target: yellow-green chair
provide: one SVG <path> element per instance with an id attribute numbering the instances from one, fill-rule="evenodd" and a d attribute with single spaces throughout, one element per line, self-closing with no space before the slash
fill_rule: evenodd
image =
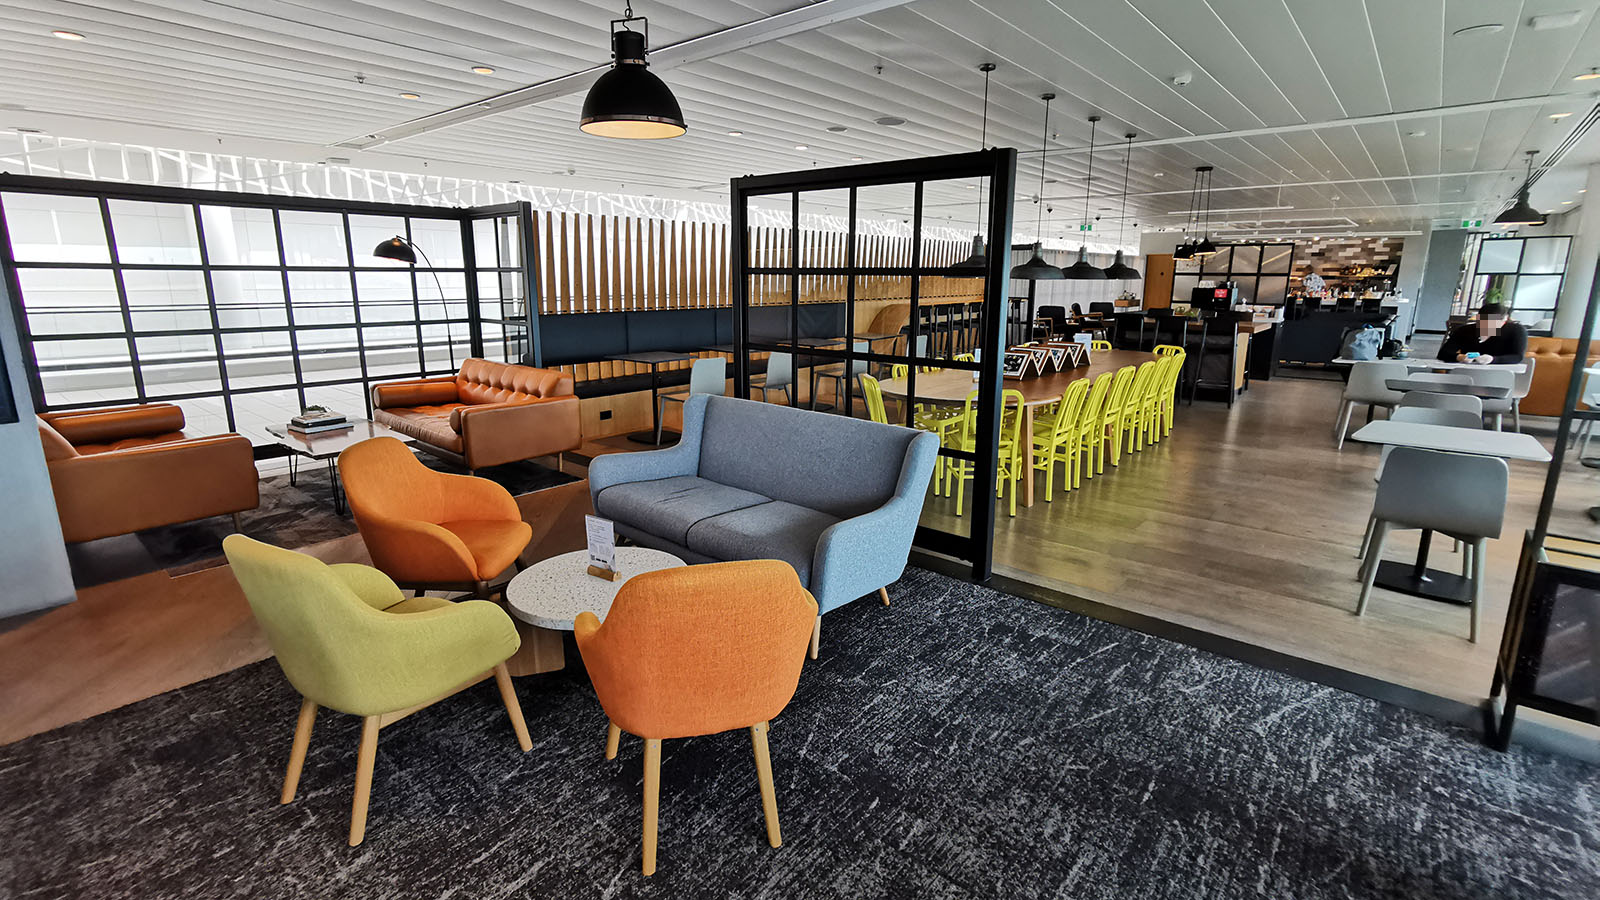
<path id="1" fill-rule="evenodd" d="M 1155 359 L 1140 364 L 1137 368 L 1131 385 L 1124 400 L 1120 425 L 1121 436 L 1125 451 L 1130 453 L 1143 449 L 1145 436 L 1145 409 L 1154 396 L 1152 389 L 1159 375 L 1161 364 Z"/>
<path id="2" fill-rule="evenodd" d="M 1010 514 L 1013 518 L 1016 514 L 1018 488 L 1023 466 L 1020 445 L 1021 412 L 1025 399 L 1020 391 L 1006 388 L 1002 393 L 1002 412 L 997 463 L 996 496 L 1003 497 L 1006 484 L 1011 484 Z M 978 390 L 969 393 L 965 401 L 954 448 L 968 452 L 976 452 L 976 405 Z M 974 464 L 964 459 L 946 459 L 950 469 L 947 478 L 956 482 L 956 515 L 963 515 L 965 483 L 973 477 Z"/>
<path id="3" fill-rule="evenodd" d="M 1108 351 L 1112 349 L 1112 346 L 1110 342 L 1106 340 L 1092 340 L 1090 347 L 1091 351 Z"/>
<path id="4" fill-rule="evenodd" d="M 1104 449 L 1104 440 L 1095 436 L 1104 434 L 1104 415 L 1108 395 L 1116 374 L 1107 371 L 1094 379 L 1078 421 L 1077 451 L 1081 458 L 1073 473 L 1073 488 L 1080 487 L 1082 478 L 1093 478 L 1095 474 L 1103 469 L 1102 460 Z"/>
<path id="5" fill-rule="evenodd" d="M 1160 344 L 1153 347 L 1153 352 L 1158 356 L 1166 357 L 1171 356 L 1183 355 L 1185 352 L 1184 348 L 1176 345 Z"/>
<path id="6" fill-rule="evenodd" d="M 1157 402 L 1157 408 L 1161 435 L 1169 434 L 1173 428 L 1179 385 L 1186 362 L 1186 352 L 1179 347 L 1177 353 L 1168 355 L 1170 361 L 1168 370 L 1160 387 Z"/>
<path id="7" fill-rule="evenodd" d="M 864 373 L 857 376 L 862 396 L 872 421 L 884 424 L 889 424 L 889 422 L 879 381 L 872 376 Z"/>
<path id="8" fill-rule="evenodd" d="M 1135 366 L 1123 366 L 1116 372 L 1107 396 L 1101 427 L 1097 435 L 1097 440 L 1109 443 L 1110 462 L 1114 467 L 1120 465 L 1123 410 L 1137 371 Z M 1102 454 L 1096 471 L 1103 471 L 1104 455 Z"/>
<path id="9" fill-rule="evenodd" d="M 1142 449 L 1144 445 L 1158 443 L 1162 436 L 1161 428 L 1160 397 L 1168 377 L 1168 372 L 1176 357 L 1164 356 L 1156 359 L 1154 373 L 1150 378 L 1141 397 L 1138 416 L 1139 439 L 1137 449 Z"/>
<path id="10" fill-rule="evenodd" d="M 328 565 L 308 555 L 276 547 L 236 534 L 224 539 L 223 546 L 231 567 L 287 679 L 303 697 L 280 800 L 285 805 L 294 799 L 318 706 L 363 717 L 348 843 L 353 847 L 363 840 L 379 730 L 493 675 L 522 751 L 533 746 L 504 662 L 519 649 L 520 640 L 512 620 L 497 604 L 482 600 L 457 603 L 430 596 L 409 598 L 384 574 L 370 567 L 352 564 Z"/>
<path id="11" fill-rule="evenodd" d="M 1052 502 L 1055 465 L 1059 461 L 1066 465 L 1063 474 L 1064 489 L 1069 491 L 1074 487 L 1078 452 L 1079 418 L 1090 388 L 1089 379 L 1080 379 L 1070 384 L 1067 390 L 1056 404 L 1053 414 L 1045 418 L 1035 418 L 1033 430 L 1034 468 L 1046 471 L 1045 499 Z"/>

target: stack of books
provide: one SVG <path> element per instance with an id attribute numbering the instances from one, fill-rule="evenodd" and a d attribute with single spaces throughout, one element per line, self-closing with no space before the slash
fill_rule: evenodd
<path id="1" fill-rule="evenodd" d="M 308 410 L 290 419 L 288 430 L 293 433 L 306 436 L 343 431 L 354 427 L 344 415 L 326 411 L 314 411 Z"/>

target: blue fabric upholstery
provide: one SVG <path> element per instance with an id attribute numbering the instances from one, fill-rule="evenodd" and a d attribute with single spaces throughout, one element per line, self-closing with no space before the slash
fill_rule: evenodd
<path id="1" fill-rule="evenodd" d="M 835 517 L 813 509 L 777 500 L 771 500 L 758 506 L 752 506 L 702 520 L 691 527 L 686 545 L 692 550 L 718 560 L 780 559 L 790 563 L 796 571 L 803 586 L 809 586 L 816 547 L 821 534 L 840 520 Z"/>
<path id="2" fill-rule="evenodd" d="M 598 514 L 616 521 L 626 521 L 642 529 L 669 539 L 678 545 L 689 545 L 688 534 L 691 527 L 709 518 L 748 507 L 772 502 L 766 496 L 732 487 L 691 475 L 683 475 L 654 480 L 613 485 L 594 495 L 594 508 Z"/>
<path id="3" fill-rule="evenodd" d="M 590 486 L 596 510 L 616 522 L 618 532 L 644 545 L 677 553 L 687 561 L 774 558 L 790 561 L 825 613 L 896 581 L 904 569 L 938 451 L 938 440 L 933 434 L 833 415 L 718 396 L 699 395 L 685 403 L 683 437 L 672 449 L 600 456 L 590 466 Z M 762 502 L 745 503 L 754 495 Z"/>

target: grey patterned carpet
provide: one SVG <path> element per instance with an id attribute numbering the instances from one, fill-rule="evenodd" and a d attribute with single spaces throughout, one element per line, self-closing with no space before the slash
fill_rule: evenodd
<path id="1" fill-rule="evenodd" d="M 1600 772 L 1576 762 L 1520 749 L 1497 755 L 1471 735 L 1422 716 L 915 569 L 895 588 L 892 608 L 862 601 L 826 617 L 823 659 L 807 664 L 797 697 L 774 725 L 771 740 L 785 846 L 766 847 L 749 741 L 742 732 L 668 743 L 664 752 L 659 873 L 639 875 L 640 741 L 626 737 L 616 762 L 603 760 L 605 721 L 576 662 L 560 673 L 517 680 L 535 749 L 520 754 L 489 683 L 387 729 L 380 744 L 367 842 L 355 850 L 344 845 L 358 727 L 353 717 L 322 713 L 296 803 L 275 803 L 298 701 L 270 661 L 0 749 L 0 896 L 31 898 L 588 898 L 592 897 L 789 898 L 1595 898 L 1600 886 Z"/>

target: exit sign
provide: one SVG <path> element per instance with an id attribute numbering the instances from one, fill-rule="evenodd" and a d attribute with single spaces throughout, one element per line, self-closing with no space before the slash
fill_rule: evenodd
<path id="1" fill-rule="evenodd" d="M 1080 231 L 1092 231 L 1092 224 L 1080 224 Z"/>
<path id="2" fill-rule="evenodd" d="M 1483 220 L 1462 220 L 1461 227 L 1464 228 L 1473 228 L 1482 227 L 1483 223 Z"/>

